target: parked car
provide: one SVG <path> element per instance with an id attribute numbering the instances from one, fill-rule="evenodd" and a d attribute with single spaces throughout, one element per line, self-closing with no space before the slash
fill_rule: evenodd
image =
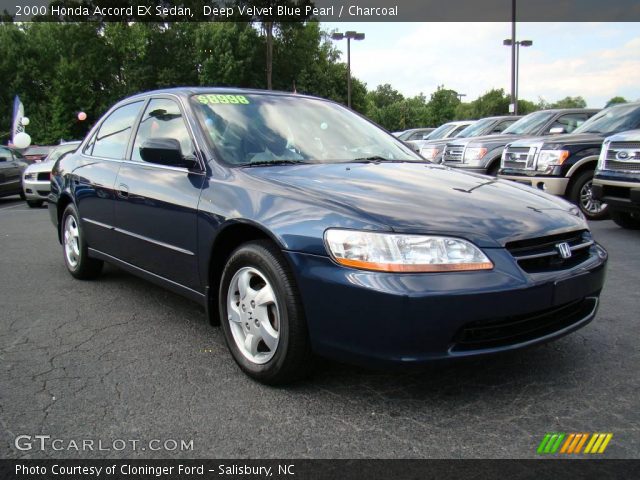
<path id="1" fill-rule="evenodd" d="M 116 103 L 95 125 L 76 152 L 56 162 L 53 170 L 49 212 L 61 243 L 65 265 L 72 276 L 83 280 L 97 277 L 106 261 L 197 301 L 206 308 L 212 322 L 220 322 L 230 352 L 241 369 L 256 380 L 271 384 L 292 381 L 308 372 L 313 354 L 368 364 L 418 364 L 436 359 L 459 358 L 511 350 L 555 339 L 588 324 L 594 317 L 604 280 L 607 252 L 594 241 L 578 209 L 561 199 L 512 183 L 473 175 L 429 163 L 384 130 L 339 104 L 308 96 L 240 89 L 182 88 L 141 93 Z"/>
<path id="2" fill-rule="evenodd" d="M 523 117 L 519 116 L 512 116 L 499 116 L 487 117 L 476 121 L 458 133 L 454 138 L 467 138 L 490 135 L 500 134 L 513 123 Z M 420 149 L 420 153 L 422 157 L 435 163 L 442 163 L 442 155 L 444 147 L 451 139 L 447 138 L 448 139 L 429 140 L 422 142 Z"/>
<path id="3" fill-rule="evenodd" d="M 50 192 L 50 175 L 55 161 L 65 154 L 75 151 L 80 143 L 79 141 L 73 141 L 64 143 L 52 149 L 44 161 L 29 165 L 24 171 L 22 184 L 24 192 L 24 196 L 29 207 L 34 208 L 40 208 L 47 199 Z"/>
<path id="4" fill-rule="evenodd" d="M 495 176 L 499 171 L 502 152 L 507 144 L 521 138 L 533 137 L 571 132 L 599 111 L 595 109 L 554 109 L 534 112 L 522 118 L 504 130 L 503 134 L 459 140 L 453 140 L 446 145 L 443 154 L 443 163 L 450 167 L 459 168 L 479 173 Z"/>
<path id="5" fill-rule="evenodd" d="M 466 120 L 462 121 L 455 121 L 446 123 L 437 128 L 421 140 L 414 140 L 405 142 L 415 151 L 419 152 L 424 142 L 427 141 L 442 139 L 446 139 L 454 137 L 467 127 L 475 122 L 475 120 Z"/>
<path id="6" fill-rule="evenodd" d="M 610 107 L 600 112 L 570 134 L 544 138 L 526 139 L 511 143 L 505 151 L 500 177 L 529 185 L 566 198 L 580 207 L 584 215 L 592 221 L 609 217 L 606 204 L 593 198 L 592 187 L 594 173 L 604 139 L 615 133 L 640 127 L 640 102 L 623 104 Z"/>
<path id="7" fill-rule="evenodd" d="M 436 129 L 434 128 L 415 128 L 400 132 L 397 135 L 393 134 L 402 141 L 408 141 L 423 140 L 431 133 Z"/>
<path id="8" fill-rule="evenodd" d="M 610 216 L 617 225 L 629 229 L 640 229 L 640 129 L 609 136 L 604 141 L 595 172 L 592 190 L 594 199 L 604 202 L 608 205 Z"/>
<path id="9" fill-rule="evenodd" d="M 44 160 L 46 157 L 54 147 L 50 146 L 41 146 L 33 145 L 28 147 L 23 151 L 23 155 L 29 164 L 38 163 Z"/>
<path id="10" fill-rule="evenodd" d="M 0 146 L 0 197 L 16 195 L 23 196 L 21 181 L 23 170 L 27 167 L 27 163 L 21 153 L 14 149 L 4 146 Z"/>

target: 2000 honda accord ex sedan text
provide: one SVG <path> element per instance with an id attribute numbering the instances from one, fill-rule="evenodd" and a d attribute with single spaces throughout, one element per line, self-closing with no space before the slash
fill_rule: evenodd
<path id="1" fill-rule="evenodd" d="M 579 209 L 560 199 L 515 183 L 430 164 L 382 129 L 337 103 L 300 95 L 232 89 L 182 88 L 138 94 L 115 105 L 93 128 L 75 153 L 57 162 L 53 171 L 49 213 L 58 230 L 67 268 L 75 278 L 95 278 L 106 261 L 204 304 L 212 323 L 220 322 L 229 348 L 236 362 L 251 377 L 269 384 L 290 382 L 307 372 L 313 354 L 367 364 L 416 364 L 434 359 L 466 357 L 514 349 L 553 339 L 585 325 L 594 317 L 605 276 L 606 252 L 593 239 Z"/>

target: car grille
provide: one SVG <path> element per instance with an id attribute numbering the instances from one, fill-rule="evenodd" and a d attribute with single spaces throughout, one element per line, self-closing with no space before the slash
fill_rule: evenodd
<path id="1" fill-rule="evenodd" d="M 605 156 L 604 167 L 605 170 L 626 171 L 636 172 L 640 171 L 640 142 L 612 142 L 609 146 Z M 620 152 L 624 152 L 626 154 L 626 158 L 620 158 Z"/>
<path id="2" fill-rule="evenodd" d="M 589 231 L 576 231 L 563 234 L 555 235 L 507 243 L 506 247 L 522 269 L 528 273 L 536 273 L 563 270 L 574 267 L 585 261 L 590 256 L 590 247 L 595 244 Z M 571 257 L 565 258 L 561 255 L 559 245 L 566 242 L 571 253 Z"/>
<path id="3" fill-rule="evenodd" d="M 530 170 L 535 168 L 534 161 L 535 153 L 536 149 L 533 147 L 507 147 L 504 153 L 503 168 L 515 169 L 519 169 L 523 170 L 528 169 Z"/>
<path id="4" fill-rule="evenodd" d="M 443 155 L 443 162 L 463 162 L 464 149 L 465 149 L 464 145 L 447 145 L 444 150 Z"/>
<path id="5" fill-rule="evenodd" d="M 50 172 L 40 172 L 39 174 L 38 172 L 37 179 L 39 181 L 49 181 L 50 179 Z"/>
<path id="6" fill-rule="evenodd" d="M 597 305 L 597 298 L 589 297 L 584 299 L 526 315 L 508 317 L 488 322 L 476 322 L 465 325 L 455 336 L 450 350 L 455 352 L 479 350 L 495 348 L 518 344 L 546 336 L 580 322 L 593 313 Z"/>

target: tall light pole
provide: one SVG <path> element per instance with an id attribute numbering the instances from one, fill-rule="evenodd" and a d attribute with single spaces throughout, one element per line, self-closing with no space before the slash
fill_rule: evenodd
<path id="1" fill-rule="evenodd" d="M 365 40 L 365 34 L 353 31 L 348 31 L 344 33 L 334 31 L 331 35 L 332 40 L 341 40 L 345 38 L 347 39 L 347 93 L 348 97 L 347 102 L 349 108 L 351 108 L 351 98 L 352 84 L 351 77 L 350 44 L 351 40 Z"/>
<path id="2" fill-rule="evenodd" d="M 515 47 L 515 58 L 513 62 L 512 79 L 512 104 L 514 105 L 513 114 L 518 115 L 518 102 L 519 80 L 519 51 L 520 47 L 530 47 L 534 43 L 530 40 L 514 41 L 510 39 L 503 40 L 503 45 L 512 47 L 513 52 Z"/>
<path id="3" fill-rule="evenodd" d="M 516 0 L 512 0 L 512 24 L 511 47 L 511 102 L 513 106 L 513 115 L 517 115 L 518 107 L 517 109 L 516 78 L 516 69 L 515 65 L 516 61 Z"/>

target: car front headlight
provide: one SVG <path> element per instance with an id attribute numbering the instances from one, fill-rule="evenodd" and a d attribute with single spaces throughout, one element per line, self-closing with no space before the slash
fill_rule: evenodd
<path id="1" fill-rule="evenodd" d="M 538 156 L 537 167 L 537 171 L 545 171 L 550 167 L 562 165 L 569 156 L 570 152 L 566 150 L 541 150 Z"/>
<path id="2" fill-rule="evenodd" d="M 609 141 L 605 141 L 602 146 L 596 168 L 597 171 L 600 171 L 604 169 L 605 161 L 609 147 L 610 142 Z"/>
<path id="3" fill-rule="evenodd" d="M 35 173 L 25 173 L 24 176 L 24 180 L 33 181 L 35 181 L 37 177 L 37 174 Z"/>
<path id="4" fill-rule="evenodd" d="M 434 160 L 439 153 L 441 149 L 430 147 L 425 147 L 420 150 L 420 153 L 422 157 L 428 160 Z"/>
<path id="5" fill-rule="evenodd" d="M 473 162 L 481 160 L 487 153 L 487 148 L 481 147 L 472 147 L 466 149 L 464 153 L 464 162 Z"/>
<path id="6" fill-rule="evenodd" d="M 334 260 L 341 265 L 359 269 L 388 272 L 420 273 L 427 272 L 443 272 L 489 270 L 493 268 L 493 264 L 481 250 L 469 241 L 458 238 L 438 236 L 408 235 L 337 229 L 330 229 L 325 232 L 325 240 L 328 251 Z"/>

